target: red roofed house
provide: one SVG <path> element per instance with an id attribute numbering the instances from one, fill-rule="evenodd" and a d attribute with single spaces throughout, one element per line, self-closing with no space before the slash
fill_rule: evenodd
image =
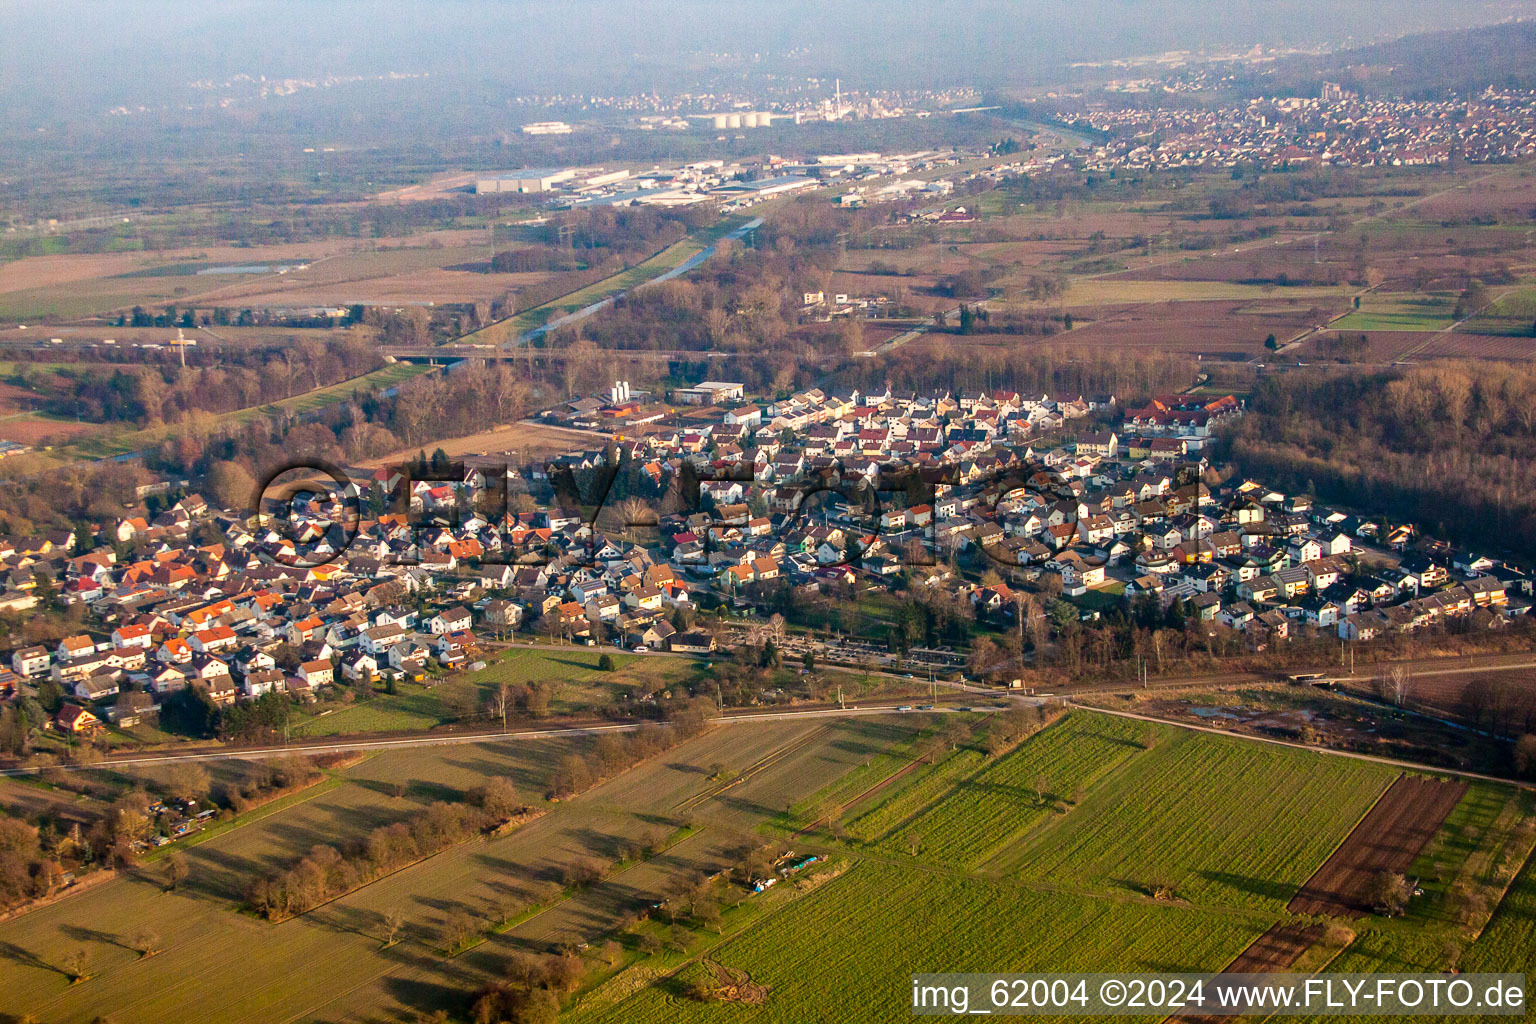
<path id="1" fill-rule="evenodd" d="M 79 705 L 65 703 L 55 717 L 54 724 L 62 732 L 78 735 L 95 733 L 102 729 L 102 724 L 98 718 L 87 709 Z"/>
<path id="2" fill-rule="evenodd" d="M 222 625 L 216 625 L 194 633 L 190 639 L 190 644 L 193 649 L 203 653 L 211 653 L 236 646 L 237 636 L 230 627 Z"/>

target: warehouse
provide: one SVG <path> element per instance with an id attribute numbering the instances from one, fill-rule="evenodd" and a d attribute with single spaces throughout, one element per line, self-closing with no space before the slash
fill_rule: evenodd
<path id="1" fill-rule="evenodd" d="M 572 180 L 577 172 L 571 169 L 523 169 L 503 175 L 477 180 L 475 186 L 476 194 L 508 192 L 525 193 L 538 193 L 548 191 L 559 183 Z"/>

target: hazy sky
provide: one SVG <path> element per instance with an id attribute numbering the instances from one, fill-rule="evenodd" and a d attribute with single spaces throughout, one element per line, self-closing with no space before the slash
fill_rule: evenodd
<path id="1" fill-rule="evenodd" d="M 593 91 L 678 87 L 696 74 L 696 66 L 675 59 L 698 51 L 779 54 L 798 48 L 809 51 L 785 69 L 793 73 L 840 73 L 850 85 L 1033 82 L 1068 61 L 1214 46 L 1364 41 L 1437 27 L 1465 27 L 1536 9 L 1531 0 L 1276 0 L 1245 4 L 1210 0 L 841 0 L 619 2 L 615 0 L 565 0 L 555 3 L 520 0 L 213 0 L 5 0 L 0 3 L 0 105 L 19 105 L 41 116 L 48 111 L 86 113 L 121 104 L 175 101 L 188 81 L 247 73 L 276 77 L 414 71 L 500 88 Z"/>

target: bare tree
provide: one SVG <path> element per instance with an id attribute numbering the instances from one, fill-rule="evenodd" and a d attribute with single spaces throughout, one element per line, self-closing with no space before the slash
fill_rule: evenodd
<path id="1" fill-rule="evenodd" d="M 404 916 L 399 910 L 392 910 L 385 913 L 383 917 L 383 923 L 385 931 L 385 947 L 394 946 L 399 940 L 399 934 L 404 925 Z"/>
<path id="2" fill-rule="evenodd" d="M 490 706 L 493 714 L 500 718 L 505 733 L 508 727 L 508 714 L 513 702 L 511 688 L 507 683 L 501 682 L 490 699 Z"/>
<path id="3" fill-rule="evenodd" d="M 154 955 L 159 952 L 158 948 L 159 938 L 155 932 L 146 927 L 137 927 L 130 935 L 128 941 L 129 946 L 139 953 L 142 958 Z"/>
<path id="4" fill-rule="evenodd" d="M 449 914 L 442 927 L 441 933 L 444 949 L 450 954 L 458 952 L 475 930 L 476 926 L 474 918 L 466 911 L 461 908 L 457 908 Z"/>
<path id="5" fill-rule="evenodd" d="M 189 866 L 188 861 L 184 853 L 177 851 L 170 854 L 166 859 L 165 876 L 168 891 L 176 891 L 189 875 Z"/>
<path id="6" fill-rule="evenodd" d="M 1395 663 L 1385 667 L 1381 676 L 1378 680 L 1378 691 L 1380 696 L 1396 706 L 1404 706 L 1412 691 L 1412 680 L 1411 671 L 1405 663 Z"/>
<path id="7" fill-rule="evenodd" d="M 76 947 L 65 954 L 62 961 L 65 972 L 69 977 L 72 983 L 76 983 L 87 980 L 89 976 L 85 972 L 87 961 L 87 951 L 82 947 Z"/>
<path id="8" fill-rule="evenodd" d="M 1389 871 L 1382 871 L 1374 876 L 1367 890 L 1366 897 L 1369 904 L 1376 912 L 1384 916 L 1400 916 L 1406 911 L 1409 900 L 1412 895 L 1412 888 L 1403 875 Z"/>

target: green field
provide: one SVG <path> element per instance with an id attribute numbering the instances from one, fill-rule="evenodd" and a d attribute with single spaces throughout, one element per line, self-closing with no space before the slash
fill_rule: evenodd
<path id="1" fill-rule="evenodd" d="M 1206 915 L 1192 909 L 1106 901 L 866 862 L 708 954 L 727 967 L 746 971 L 754 982 L 768 987 L 768 1001 L 757 1009 L 702 1004 L 680 996 L 681 982 L 703 969 L 692 965 L 679 978 L 656 985 L 611 1009 L 589 1017 L 577 1010 L 574 1019 L 642 1024 L 721 1020 L 733 1017 L 774 1024 L 800 1024 L 807 1021 L 891 1021 L 908 1016 L 913 970 L 979 971 L 1218 970 L 1267 926 L 1263 919 L 1229 915 Z"/>
<path id="2" fill-rule="evenodd" d="M 1420 332 L 1440 330 L 1451 325 L 1454 296 L 1413 293 L 1373 293 L 1362 296 L 1360 308 L 1331 323 L 1329 329 L 1341 331 L 1407 331 Z"/>
<path id="3" fill-rule="evenodd" d="M 894 851 L 909 851 L 909 837 L 917 837 L 920 857 L 956 866 L 978 867 L 1020 837 L 1066 813 L 1076 790 L 1090 787 L 1140 751 L 1141 726 L 1116 719 L 1077 713 L 1037 735 L 997 761 L 987 761 L 979 751 L 964 750 L 852 825 L 867 838 Z"/>
<path id="4" fill-rule="evenodd" d="M 1278 911 L 1355 825 L 1398 773 L 1377 765 L 1178 730 L 1159 730 L 1163 739 L 1152 750 L 1139 754 L 1064 817 L 1003 857 L 1024 878 L 1125 892 L 1146 892 L 1151 885 L 1171 884 L 1180 898 Z"/>

